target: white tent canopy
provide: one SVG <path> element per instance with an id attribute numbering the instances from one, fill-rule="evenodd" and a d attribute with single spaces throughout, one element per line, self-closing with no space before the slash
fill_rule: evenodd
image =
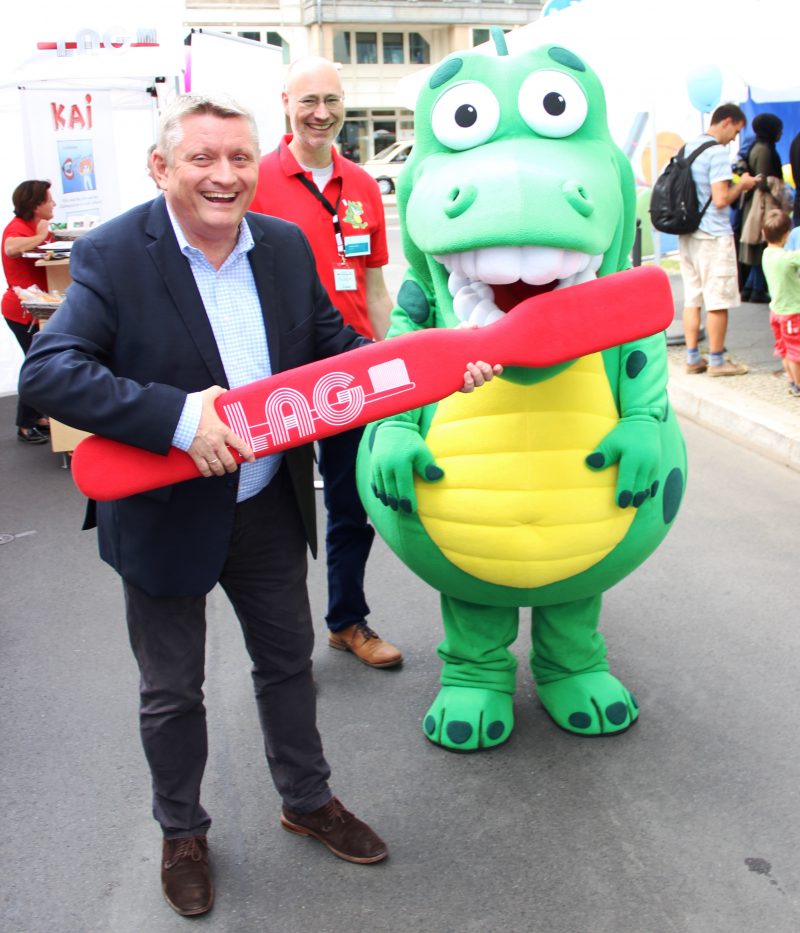
<path id="1" fill-rule="evenodd" d="M 153 195 L 153 186 L 145 171 L 146 149 L 155 137 L 156 101 L 150 89 L 166 92 L 180 74 L 184 57 L 182 16 L 183 6 L 180 0 L 139 0 L 133 5 L 114 0 L 83 0 L 79 6 L 52 0 L 39 0 L 33 9 L 5 13 L 6 28 L 0 32 L 0 117 L 3 122 L 5 144 L 0 159 L 0 201 L 5 205 L 3 227 L 12 217 L 11 194 L 19 182 L 30 177 L 44 177 L 52 180 L 55 200 L 63 203 L 54 216 L 61 220 L 65 198 L 61 196 L 58 157 L 54 146 L 51 154 L 36 150 L 37 130 L 31 126 L 30 110 L 22 104 L 26 91 L 50 93 L 55 99 L 85 100 L 86 92 L 111 101 L 111 119 L 106 146 L 113 159 L 114 192 L 107 202 L 110 207 L 129 207 Z M 0 393 L 14 392 L 22 355 L 10 331 L 3 323 L 0 327 Z"/>

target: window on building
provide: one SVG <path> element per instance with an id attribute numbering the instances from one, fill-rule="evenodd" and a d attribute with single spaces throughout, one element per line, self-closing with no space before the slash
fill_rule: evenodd
<path id="1" fill-rule="evenodd" d="M 261 42 L 261 35 L 259 31 L 237 31 L 236 35 L 241 38 L 242 38 L 258 42 Z"/>
<path id="2" fill-rule="evenodd" d="M 404 64 L 404 58 L 403 43 L 404 37 L 403 33 L 383 33 L 382 39 L 383 41 L 383 64 Z"/>
<path id="3" fill-rule="evenodd" d="M 393 144 L 397 140 L 396 131 L 396 121 L 394 111 L 380 111 L 376 110 L 372 112 L 373 122 L 373 149 L 375 156 Z"/>
<path id="4" fill-rule="evenodd" d="M 364 162 L 369 158 L 368 145 L 368 124 L 365 111 L 354 111 L 362 119 L 346 119 L 338 139 L 342 155 L 354 162 Z"/>
<path id="5" fill-rule="evenodd" d="M 430 64 L 430 44 L 418 33 L 412 31 L 409 35 L 409 56 L 411 64 Z"/>
<path id="6" fill-rule="evenodd" d="M 489 29 L 479 28 L 472 28 L 472 43 L 473 47 L 489 42 L 491 39 L 491 32 Z M 503 30 L 503 35 L 508 35 L 511 30 Z"/>
<path id="7" fill-rule="evenodd" d="M 377 32 L 372 32 L 366 33 L 356 32 L 356 58 L 357 64 L 377 64 L 378 59 L 377 54 Z"/>
<path id="8" fill-rule="evenodd" d="M 334 61 L 344 64 L 351 64 L 351 36 L 350 32 L 338 31 L 334 33 L 333 44 L 333 49 Z"/>
<path id="9" fill-rule="evenodd" d="M 366 161 L 366 143 L 367 123 L 365 119 L 357 120 L 347 119 L 344 124 L 337 140 L 342 156 L 354 162 Z"/>
<path id="10" fill-rule="evenodd" d="M 266 41 L 269 45 L 281 48 L 282 50 L 282 60 L 284 64 L 288 64 L 290 61 L 290 50 L 289 45 L 283 37 L 277 32 L 268 31 L 266 34 Z"/>

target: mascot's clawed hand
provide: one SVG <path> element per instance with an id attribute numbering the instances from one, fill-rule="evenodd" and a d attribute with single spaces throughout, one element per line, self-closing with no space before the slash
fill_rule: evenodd
<path id="1" fill-rule="evenodd" d="M 432 453 L 420 434 L 418 425 L 403 420 L 390 420 L 381 423 L 372 435 L 372 461 L 373 467 L 371 487 L 373 494 L 385 505 L 396 511 L 398 508 L 409 514 L 417 510 L 414 482 L 416 475 L 430 481 L 442 479 L 443 471 L 435 463 Z"/>
<path id="2" fill-rule="evenodd" d="M 629 690 L 610 673 L 604 641 L 598 630 L 602 593 L 637 567 L 662 541 L 677 513 L 686 481 L 685 447 L 666 395 L 667 359 L 663 333 L 545 368 L 514 366 L 472 395 L 458 395 L 367 427 L 358 459 L 359 490 L 376 529 L 412 570 L 440 591 L 445 636 L 437 651 L 442 661 L 441 691 L 423 719 L 423 732 L 432 742 L 460 751 L 501 745 L 512 732 L 516 661 L 509 648 L 517 637 L 520 607 L 531 610 L 530 666 L 541 703 L 559 727 L 582 735 L 622 732 L 638 717 L 638 704 Z M 456 328 L 461 321 L 487 327 L 530 296 L 580 284 L 627 268 L 635 229 L 633 176 L 628 161 L 610 139 L 601 84 L 586 63 L 568 50 L 550 46 L 509 57 L 500 33 L 494 31 L 499 53 L 459 52 L 442 61 L 421 92 L 415 113 L 415 146 L 397 185 L 407 271 L 392 318 L 391 336 L 423 328 Z M 603 314 L 603 308 L 586 303 L 587 321 Z"/>
<path id="3" fill-rule="evenodd" d="M 626 508 L 631 505 L 638 509 L 650 495 L 656 495 L 658 488 L 658 474 L 660 463 L 660 426 L 651 417 L 631 415 L 621 419 L 617 424 L 585 460 L 590 468 L 600 470 L 619 463 L 615 500 L 620 508 Z"/>

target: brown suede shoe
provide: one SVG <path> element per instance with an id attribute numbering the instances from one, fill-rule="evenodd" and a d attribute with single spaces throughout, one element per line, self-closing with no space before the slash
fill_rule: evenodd
<path id="1" fill-rule="evenodd" d="M 203 914 L 209 911 L 213 905 L 214 893 L 210 875 L 207 837 L 203 835 L 163 840 L 161 877 L 163 894 L 168 904 L 179 914 L 185 916 L 193 916 Z"/>
<path id="2" fill-rule="evenodd" d="M 364 663 L 375 668 L 386 668 L 396 666 L 402 662 L 402 655 L 399 649 L 379 637 L 367 624 L 362 622 L 355 624 L 337 632 L 329 632 L 329 644 L 332 648 L 351 652 Z"/>
<path id="3" fill-rule="evenodd" d="M 708 360 L 702 357 L 697 363 L 686 363 L 686 370 L 687 374 L 701 374 L 706 372 L 708 368 Z"/>
<path id="4" fill-rule="evenodd" d="M 350 813 L 337 798 L 333 797 L 327 804 L 317 810 L 303 814 L 292 811 L 284 805 L 281 814 L 281 823 L 284 829 L 295 834 L 313 837 L 321 842 L 335 855 L 350 862 L 362 864 L 374 863 L 385 859 L 388 854 L 386 844 L 368 825 Z"/>
<path id="5" fill-rule="evenodd" d="M 745 364 L 740 364 L 736 363 L 726 358 L 721 365 L 716 366 L 708 365 L 708 375 L 713 377 L 726 376 L 737 376 L 746 374 L 749 370 Z"/>

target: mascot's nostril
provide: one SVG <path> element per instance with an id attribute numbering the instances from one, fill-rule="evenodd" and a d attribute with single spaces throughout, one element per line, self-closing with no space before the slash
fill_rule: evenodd
<path id="1" fill-rule="evenodd" d="M 477 188 L 471 183 L 461 187 L 457 186 L 452 188 L 447 195 L 447 203 L 444 208 L 444 212 L 449 218 L 454 219 L 461 215 L 470 208 L 477 198 Z"/>
<path id="2" fill-rule="evenodd" d="M 582 216 L 588 218 L 594 212 L 595 206 L 584 187 L 577 182 L 573 181 L 566 181 L 562 186 L 562 193 L 568 204 L 572 207 Z"/>

